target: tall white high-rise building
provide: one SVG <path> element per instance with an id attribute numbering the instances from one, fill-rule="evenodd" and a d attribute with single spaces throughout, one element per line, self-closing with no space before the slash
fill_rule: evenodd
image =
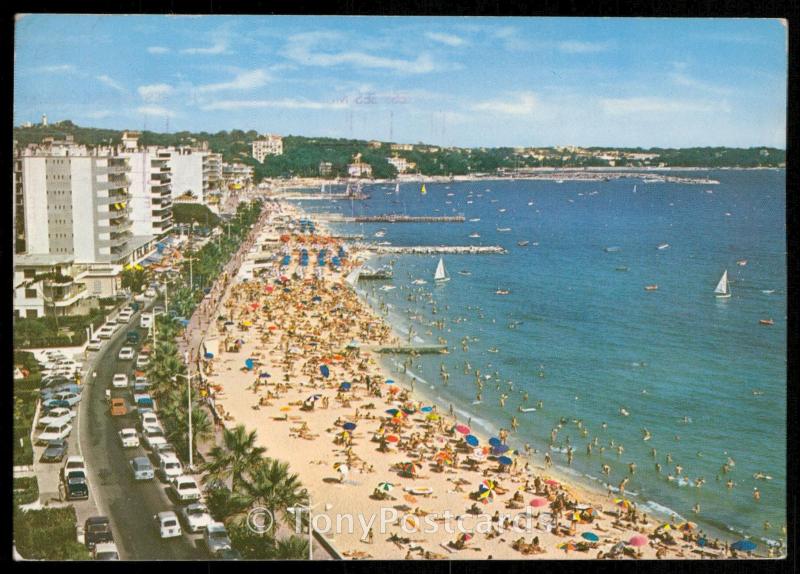
<path id="1" fill-rule="evenodd" d="M 219 154 L 191 147 L 181 147 L 162 150 L 164 154 L 169 156 L 169 165 L 171 170 L 172 194 L 173 200 L 209 204 L 214 204 L 218 202 L 222 183 L 222 158 Z"/>

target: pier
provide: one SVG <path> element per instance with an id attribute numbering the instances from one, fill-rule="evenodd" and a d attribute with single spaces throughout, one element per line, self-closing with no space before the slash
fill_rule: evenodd
<path id="1" fill-rule="evenodd" d="M 407 345 L 385 346 L 372 347 L 370 350 L 380 353 L 389 354 L 439 354 L 448 353 L 447 345 L 435 344 L 428 345 Z"/>
<path id="2" fill-rule="evenodd" d="M 411 216 L 399 214 L 386 214 L 370 216 L 361 216 L 351 217 L 335 214 L 315 214 L 315 217 L 321 221 L 341 223 L 447 223 L 463 223 L 465 219 L 464 215 L 450 216 Z"/>
<path id="3" fill-rule="evenodd" d="M 363 247 L 378 254 L 420 254 L 424 255 L 431 254 L 506 254 L 507 250 L 500 246 L 413 246 L 395 246 L 373 245 L 368 245 Z"/>

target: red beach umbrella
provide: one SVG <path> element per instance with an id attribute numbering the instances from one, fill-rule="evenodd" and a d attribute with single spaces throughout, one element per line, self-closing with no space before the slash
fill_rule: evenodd
<path id="1" fill-rule="evenodd" d="M 545 506 L 549 504 L 548 500 L 544 498 L 538 498 L 538 497 L 532 499 L 529 504 L 533 507 L 541 507 Z"/>
<path id="2" fill-rule="evenodd" d="M 386 441 L 391 443 L 395 443 L 400 441 L 399 437 L 396 435 L 389 435 L 386 437 Z"/>
<path id="3" fill-rule="evenodd" d="M 455 430 L 461 434 L 462 434 L 466 435 L 471 434 L 470 428 L 467 426 L 462 424 L 458 424 L 457 426 L 456 424 Z"/>
<path id="4" fill-rule="evenodd" d="M 628 544 L 632 546 L 639 547 L 648 545 L 648 538 L 643 535 L 634 535 L 629 539 Z"/>
<path id="5" fill-rule="evenodd" d="M 557 481 L 552 479 L 549 479 L 545 481 L 545 484 L 555 487 L 559 487 L 560 485 L 561 484 Z"/>

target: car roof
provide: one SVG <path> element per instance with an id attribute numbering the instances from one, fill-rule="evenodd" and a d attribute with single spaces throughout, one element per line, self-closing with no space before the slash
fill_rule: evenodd
<path id="1" fill-rule="evenodd" d="M 172 462 L 173 460 L 177 462 L 180 462 L 177 457 L 177 453 L 169 451 L 159 452 L 159 457 L 166 462 Z"/>
<path id="2" fill-rule="evenodd" d="M 46 448 L 55 448 L 66 447 L 68 442 L 64 439 L 54 439 L 50 441 L 49 442 Z"/>
<path id="3" fill-rule="evenodd" d="M 131 427 L 127 427 L 120 429 L 120 432 L 131 432 L 135 434 L 137 433 L 136 429 Z"/>
<path id="4" fill-rule="evenodd" d="M 84 458 L 83 456 L 77 455 L 69 455 L 67 459 L 67 464 L 71 462 L 78 462 L 85 463 Z"/>
<path id="5" fill-rule="evenodd" d="M 225 527 L 223 523 L 219 522 L 210 522 L 207 526 L 207 530 L 208 532 L 213 531 L 225 531 Z"/>
<path id="6" fill-rule="evenodd" d="M 86 523 L 94 524 L 103 523 L 110 523 L 109 517 L 105 516 L 95 516 L 87 518 Z"/>
<path id="7" fill-rule="evenodd" d="M 157 514 L 157 515 L 160 520 L 173 519 L 177 519 L 177 516 L 174 511 L 162 511 Z"/>
<path id="8" fill-rule="evenodd" d="M 114 542 L 106 542 L 104 543 L 99 543 L 95 545 L 95 553 L 110 552 L 118 552 L 118 548 Z"/>

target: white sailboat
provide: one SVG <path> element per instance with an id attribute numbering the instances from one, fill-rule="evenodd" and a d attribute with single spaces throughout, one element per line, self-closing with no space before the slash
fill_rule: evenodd
<path id="1" fill-rule="evenodd" d="M 443 262 L 443 258 L 440 257 L 438 264 L 436 269 L 434 278 L 437 283 L 442 283 L 446 282 L 450 280 L 450 278 L 445 269 L 444 263 Z"/>
<path id="2" fill-rule="evenodd" d="M 727 270 L 725 270 L 714 291 L 715 296 L 718 298 L 731 298 L 731 293 L 728 284 L 728 275 Z"/>
<path id="3" fill-rule="evenodd" d="M 399 194 L 400 190 L 399 182 L 398 184 L 397 182 L 395 189 L 395 194 Z"/>

